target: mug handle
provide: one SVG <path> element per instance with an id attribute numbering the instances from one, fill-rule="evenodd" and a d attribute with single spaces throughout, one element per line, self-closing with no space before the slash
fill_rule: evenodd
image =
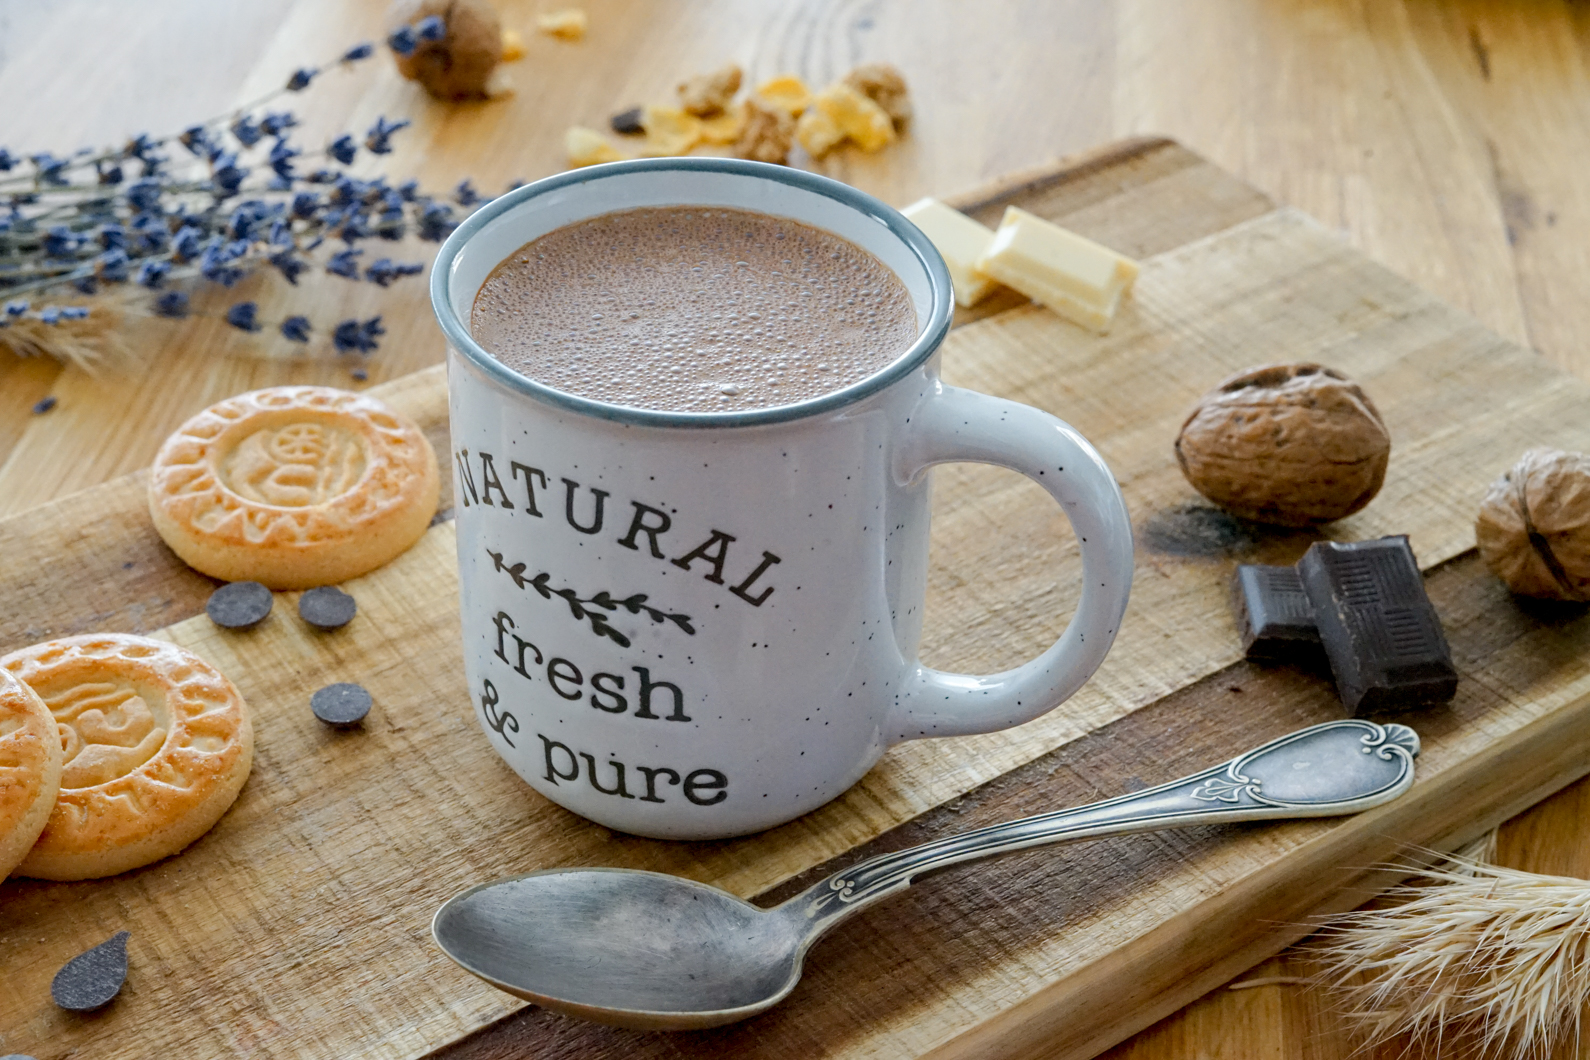
<path id="1" fill-rule="evenodd" d="M 1082 686 L 1102 662 L 1117 632 L 1127 604 L 1133 569 L 1132 529 L 1124 500 L 1114 477 L 1092 445 L 1065 422 L 1033 407 L 935 382 L 935 389 L 913 408 L 895 452 L 893 473 L 898 484 L 907 484 L 937 463 L 984 462 L 1017 471 L 1043 486 L 1061 506 L 1079 540 L 1084 581 L 1077 609 L 1060 638 L 1038 657 L 1014 669 L 986 676 L 949 673 L 918 665 L 906 680 L 885 734 L 889 742 L 991 732 L 1026 722 L 1053 709 Z"/>

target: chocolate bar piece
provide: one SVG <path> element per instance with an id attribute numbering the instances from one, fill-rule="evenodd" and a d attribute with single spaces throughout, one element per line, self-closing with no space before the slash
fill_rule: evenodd
<path id="1" fill-rule="evenodd" d="M 1425 592 L 1423 579 L 1405 535 L 1352 543 L 1322 542 L 1312 545 L 1296 567 L 1314 613 L 1316 625 L 1344 704 L 1356 713 L 1449 700 L 1455 695 L 1458 677 L 1439 619 Z"/>
<path id="2" fill-rule="evenodd" d="M 1245 655 L 1249 658 L 1284 658 L 1319 650 L 1320 639 L 1311 605 L 1295 568 L 1286 566 L 1240 565 L 1237 569 L 1235 590 L 1239 621 Z"/>

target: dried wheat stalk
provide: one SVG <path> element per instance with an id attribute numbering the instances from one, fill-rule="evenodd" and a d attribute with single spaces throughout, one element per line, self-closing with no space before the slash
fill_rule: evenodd
<path id="1" fill-rule="evenodd" d="M 1435 886 L 1403 886 L 1387 895 L 1401 904 L 1346 914 L 1327 928 L 1319 956 L 1326 970 L 1321 978 L 1344 997 L 1348 1016 L 1374 1044 L 1404 1035 L 1428 1048 L 1462 1043 L 1481 1055 L 1519 1059 L 1547 1056 L 1565 1040 L 1578 1040 L 1581 1016 L 1590 997 L 1590 881 L 1529 873 L 1486 864 L 1471 850 L 1417 876 Z"/>

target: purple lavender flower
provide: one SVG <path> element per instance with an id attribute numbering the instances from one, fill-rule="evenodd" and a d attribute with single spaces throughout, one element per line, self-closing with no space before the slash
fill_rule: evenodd
<path id="1" fill-rule="evenodd" d="M 302 191 L 293 196 L 293 217 L 307 221 L 312 218 L 321 208 L 320 196 L 311 191 Z"/>
<path id="2" fill-rule="evenodd" d="M 296 243 L 292 232 L 290 223 L 284 218 L 276 217 L 272 224 L 268 240 L 273 247 L 294 247 Z"/>
<path id="3" fill-rule="evenodd" d="M 204 233 L 200 228 L 190 225 L 184 225 L 176 234 L 172 242 L 174 257 L 178 263 L 185 263 L 201 255 L 204 251 L 203 239 Z"/>
<path id="4" fill-rule="evenodd" d="M 219 198 L 229 197 L 237 193 L 243 181 L 248 176 L 249 168 L 238 166 L 235 153 L 224 153 L 215 160 L 212 172 L 212 180 Z"/>
<path id="5" fill-rule="evenodd" d="M 121 183 L 124 178 L 124 172 L 120 165 L 113 163 L 107 164 L 95 163 L 97 182 L 101 185 L 113 186 Z"/>
<path id="6" fill-rule="evenodd" d="M 297 126 L 298 122 L 294 114 L 288 110 L 279 112 L 268 112 L 260 122 L 260 128 L 263 133 L 270 136 L 279 136 L 289 129 Z"/>
<path id="7" fill-rule="evenodd" d="M 206 248 L 199 261 L 200 274 L 205 278 L 228 288 L 236 284 L 244 275 L 244 270 L 231 264 L 247 254 L 248 244 L 239 241 L 226 244 L 217 237 Z"/>
<path id="8" fill-rule="evenodd" d="M 347 50 L 342 56 L 340 61 L 346 63 L 357 62 L 370 57 L 374 52 L 374 43 L 366 41 Z"/>
<path id="9" fill-rule="evenodd" d="M 468 207 L 480 202 L 482 197 L 469 179 L 465 178 L 454 188 L 454 200 L 461 206 Z"/>
<path id="10" fill-rule="evenodd" d="M 379 155 L 390 153 L 391 149 L 389 141 L 392 134 L 410 125 L 410 121 L 406 119 L 399 120 L 395 122 L 389 122 L 382 116 L 378 116 L 377 122 L 368 130 L 364 146 L 373 153 Z"/>
<path id="11" fill-rule="evenodd" d="M 419 186 L 417 180 L 410 179 L 399 185 L 395 190 L 396 192 L 404 202 L 413 202 L 417 200 Z"/>
<path id="12" fill-rule="evenodd" d="M 342 175 L 333 183 L 329 196 L 329 202 L 338 206 L 345 206 L 358 201 L 362 198 L 362 191 L 360 182 L 348 176 Z"/>
<path id="13" fill-rule="evenodd" d="M 338 352 L 369 352 L 378 348 L 377 338 L 385 334 L 381 316 L 377 315 L 363 322 L 353 319 L 343 321 L 338 324 L 333 334 L 333 343 Z"/>
<path id="14" fill-rule="evenodd" d="M 127 245 L 127 230 L 122 226 L 114 223 L 102 225 L 97 232 L 98 241 L 105 250 L 120 249 L 125 249 Z"/>
<path id="15" fill-rule="evenodd" d="M 390 208 L 382 211 L 379 216 L 375 234 L 384 240 L 395 241 L 401 240 L 406 233 L 406 226 L 401 208 Z"/>
<path id="16" fill-rule="evenodd" d="M 52 410 L 56 407 L 58 400 L 55 396 L 51 395 L 44 398 L 35 403 L 32 407 L 32 413 L 35 415 L 42 415 Z"/>
<path id="17" fill-rule="evenodd" d="M 32 156 L 31 160 L 36 167 L 38 178 L 48 185 L 63 186 L 70 183 L 64 172 L 69 163 L 69 158 L 57 158 L 46 151 Z"/>
<path id="18" fill-rule="evenodd" d="M 297 92 L 307 88 L 319 71 L 315 68 L 305 67 L 294 72 L 285 86 L 287 91 Z"/>
<path id="19" fill-rule="evenodd" d="M 0 172 L 8 172 L 22 161 L 16 156 L 10 153 L 7 149 L 0 147 Z"/>
<path id="20" fill-rule="evenodd" d="M 307 343 L 310 337 L 311 327 L 309 319 L 301 315 L 295 315 L 284 320 L 280 326 L 280 333 L 289 340 L 301 343 Z"/>
<path id="21" fill-rule="evenodd" d="M 350 279 L 356 280 L 360 277 L 357 263 L 354 259 L 363 253 L 362 249 L 351 247 L 331 256 L 327 261 L 325 268 L 328 273 Z"/>
<path id="22" fill-rule="evenodd" d="M 164 219 L 160 214 L 152 212 L 143 212 L 134 217 L 131 223 L 131 230 L 138 237 L 140 252 L 155 254 L 164 252 L 170 245 L 171 235 Z"/>
<path id="23" fill-rule="evenodd" d="M 326 147 L 327 154 L 343 165 L 352 164 L 357 152 L 357 144 L 349 134 L 343 134 Z"/>
<path id="24" fill-rule="evenodd" d="M 182 319 L 188 315 L 189 301 L 188 295 L 180 291 L 172 290 L 166 292 L 153 302 L 152 309 L 159 316 L 174 319 Z"/>
<path id="25" fill-rule="evenodd" d="M 209 132 L 204 126 L 196 125 L 188 128 L 179 135 L 178 140 L 194 157 L 208 157 L 211 141 Z"/>
<path id="26" fill-rule="evenodd" d="M 268 163 L 276 174 L 284 181 L 289 181 L 294 177 L 293 161 L 301 152 L 291 146 L 285 138 L 280 138 L 275 142 L 268 156 Z"/>
<path id="27" fill-rule="evenodd" d="M 298 276 L 309 268 L 309 263 L 305 260 L 295 256 L 291 251 L 284 251 L 270 256 L 267 260 L 271 266 L 276 268 L 289 283 L 296 287 Z"/>
<path id="28" fill-rule="evenodd" d="M 135 158 L 141 161 L 147 161 L 156 155 L 157 144 L 148 133 L 140 133 L 129 140 L 123 149 L 123 158 Z"/>
<path id="29" fill-rule="evenodd" d="M 399 56 L 409 56 L 414 52 L 418 44 L 418 37 L 413 26 L 404 24 L 387 37 L 387 42 L 392 51 Z"/>
<path id="30" fill-rule="evenodd" d="M 241 114 L 231 123 L 230 130 L 235 138 L 246 148 L 252 148 L 263 138 L 264 134 L 258 124 L 251 115 Z"/>
<path id="31" fill-rule="evenodd" d="M 446 23 L 440 16 L 432 15 L 421 20 L 415 26 L 416 36 L 422 41 L 435 42 L 443 40 L 446 35 Z"/>
<path id="32" fill-rule="evenodd" d="M 127 281 L 130 274 L 130 259 L 123 249 L 111 249 L 100 255 L 95 262 L 95 274 L 98 279 L 107 283 L 118 283 Z"/>
<path id="33" fill-rule="evenodd" d="M 50 306 L 41 311 L 37 318 L 44 323 L 54 326 L 57 326 L 62 316 L 61 307 Z"/>
<path id="34" fill-rule="evenodd" d="M 457 226 L 457 222 L 452 220 L 453 212 L 451 207 L 444 203 L 432 201 L 426 203 L 421 213 L 418 235 L 422 240 L 441 243 Z"/>
<path id="35" fill-rule="evenodd" d="M 73 275 L 71 282 L 73 287 L 84 295 L 95 295 L 99 289 L 99 280 L 92 272 Z"/>
<path id="36" fill-rule="evenodd" d="M 166 261 L 155 259 L 149 259 L 141 263 L 134 278 L 138 285 L 151 289 L 157 289 L 162 286 L 171 268 L 171 264 Z"/>
<path id="37" fill-rule="evenodd" d="M 126 186 L 124 193 L 130 206 L 140 212 L 156 211 L 160 208 L 161 185 L 157 180 L 141 179 Z"/>
<path id="38" fill-rule="evenodd" d="M 68 306 L 60 308 L 60 318 L 67 320 L 80 320 L 85 319 L 90 315 L 90 311 L 87 307 L 79 306 Z"/>
<path id="39" fill-rule="evenodd" d="M 57 225 L 49 228 L 42 241 L 42 248 L 46 257 L 60 259 L 73 258 L 82 240 L 72 229 L 64 225 Z"/>
<path id="40" fill-rule="evenodd" d="M 228 324 L 236 328 L 249 332 L 259 331 L 261 327 L 257 319 L 258 305 L 252 301 L 243 301 L 230 306 L 225 318 Z"/>
<path id="41" fill-rule="evenodd" d="M 424 271 L 424 264 L 419 262 L 409 263 L 398 263 L 389 258 L 381 258 L 370 264 L 365 270 L 365 279 L 384 288 L 399 278 L 418 274 Z"/>
<path id="42" fill-rule="evenodd" d="M 9 317 L 20 317 L 26 314 L 30 307 L 30 303 L 26 300 L 13 300 L 5 304 L 4 309 L 5 314 Z"/>
<path id="43" fill-rule="evenodd" d="M 233 240 L 251 241 L 258 237 L 258 228 L 268 210 L 263 202 L 256 200 L 248 200 L 238 205 L 233 211 L 228 222 L 228 230 Z"/>

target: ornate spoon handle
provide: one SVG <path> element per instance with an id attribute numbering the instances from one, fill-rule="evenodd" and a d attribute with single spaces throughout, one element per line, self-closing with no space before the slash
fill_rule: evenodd
<path id="1" fill-rule="evenodd" d="M 910 885 L 914 877 L 958 863 L 1053 843 L 1200 824 L 1351 814 L 1393 799 L 1410 787 L 1420 743 L 1414 730 L 1400 724 L 1380 725 L 1355 718 L 1312 726 L 1278 738 L 1225 763 L 1171 783 L 1079 807 L 998 824 L 868 859 L 820 882 L 785 903 L 781 911 L 809 920 L 808 941 L 856 910 Z"/>

